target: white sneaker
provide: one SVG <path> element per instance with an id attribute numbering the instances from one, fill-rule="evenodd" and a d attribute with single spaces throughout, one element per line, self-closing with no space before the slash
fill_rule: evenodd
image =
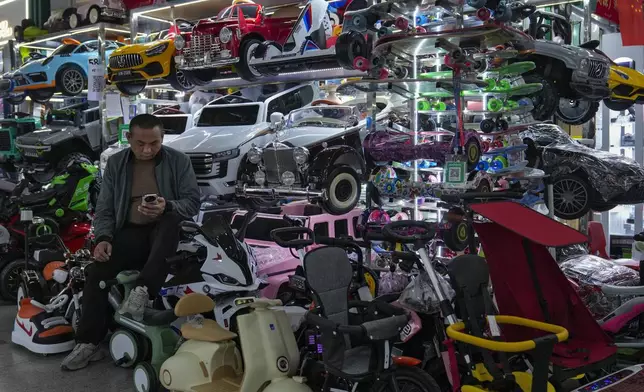
<path id="1" fill-rule="evenodd" d="M 126 300 L 122 305 L 119 312 L 122 315 L 127 313 L 132 316 L 133 319 L 139 322 L 143 320 L 145 307 L 147 306 L 149 299 L 147 287 L 143 286 L 139 286 L 131 290 L 128 298 Z"/>

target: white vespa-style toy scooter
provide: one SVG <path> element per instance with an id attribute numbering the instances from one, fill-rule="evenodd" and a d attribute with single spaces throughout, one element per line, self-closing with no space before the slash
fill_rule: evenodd
<path id="1" fill-rule="evenodd" d="M 182 325 L 181 330 L 184 341 L 175 354 L 163 363 L 159 374 L 162 386 L 172 391 L 191 392 L 259 392 L 313 392 L 304 382 L 304 378 L 295 376 L 299 366 L 299 353 L 296 341 L 285 311 L 269 309 L 273 306 L 280 306 L 282 301 L 253 298 L 239 298 L 235 300 L 250 304 L 251 312 L 237 317 L 242 356 L 235 342 L 236 334 L 221 327 L 214 320 L 204 319 L 200 314 L 211 312 L 215 305 L 214 301 L 204 294 L 192 293 L 181 298 L 174 308 L 176 317 L 188 317 L 188 322 Z"/>

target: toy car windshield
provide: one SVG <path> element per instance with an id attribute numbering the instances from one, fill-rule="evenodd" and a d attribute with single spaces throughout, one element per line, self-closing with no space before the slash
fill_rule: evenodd
<path id="1" fill-rule="evenodd" d="M 79 46 L 76 44 L 63 44 L 54 50 L 54 52 L 50 55 L 52 56 L 70 54 Z"/>
<path id="2" fill-rule="evenodd" d="M 287 119 L 285 128 L 290 128 L 310 126 L 338 128 L 344 128 L 357 125 L 358 119 L 358 114 L 353 106 L 327 106 L 325 107 L 313 107 L 305 108 L 291 112 Z"/>

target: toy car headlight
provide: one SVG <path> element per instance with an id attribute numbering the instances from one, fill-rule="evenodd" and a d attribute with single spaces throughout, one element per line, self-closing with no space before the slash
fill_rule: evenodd
<path id="1" fill-rule="evenodd" d="M 165 52 L 165 51 L 168 47 L 168 41 L 164 43 L 160 44 L 150 49 L 149 49 L 145 52 L 147 56 L 156 56 L 161 54 Z"/>
<path id="2" fill-rule="evenodd" d="M 253 164 L 258 164 L 261 162 L 262 158 L 262 151 L 261 149 L 257 147 L 252 147 L 254 148 L 251 148 L 247 155 L 248 159 L 249 162 Z"/>
<path id="3" fill-rule="evenodd" d="M 302 165 L 308 162 L 309 154 L 309 150 L 303 147 L 296 147 L 293 151 L 293 157 L 296 163 L 300 165 Z"/>
<path id="4" fill-rule="evenodd" d="M 285 171 L 282 175 L 281 178 L 282 182 L 284 185 L 289 186 L 293 185 L 295 182 L 295 175 L 293 172 L 289 171 Z"/>
<path id="5" fill-rule="evenodd" d="M 219 37 L 221 43 L 225 44 L 229 42 L 232 38 L 232 30 L 227 27 L 223 27 L 220 32 Z"/>
<path id="6" fill-rule="evenodd" d="M 185 46 L 186 43 L 184 38 L 180 35 L 177 35 L 174 39 L 174 44 L 176 49 L 178 50 L 182 50 Z"/>
<path id="7" fill-rule="evenodd" d="M 214 159 L 218 161 L 221 160 L 225 160 L 232 159 L 238 156 L 240 151 L 238 148 L 234 149 L 218 152 L 214 154 Z"/>
<path id="8" fill-rule="evenodd" d="M 266 177 L 265 173 L 261 171 L 257 171 L 254 175 L 255 182 L 259 185 L 264 185 L 266 181 Z"/>
<path id="9" fill-rule="evenodd" d="M 583 71 L 588 71 L 589 67 L 589 60 L 585 58 L 580 61 L 580 70 Z"/>
<path id="10" fill-rule="evenodd" d="M 213 276 L 215 277 L 215 279 L 219 281 L 221 283 L 226 285 L 230 285 L 237 286 L 241 284 L 235 279 L 227 275 L 223 274 L 217 274 Z"/>

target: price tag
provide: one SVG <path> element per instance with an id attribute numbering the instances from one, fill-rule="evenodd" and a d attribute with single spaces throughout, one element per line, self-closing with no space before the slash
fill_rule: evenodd
<path id="1" fill-rule="evenodd" d="M 98 58 L 89 58 L 88 61 L 88 101 L 100 101 L 102 93 L 105 87 L 105 68 Z"/>
<path id="2" fill-rule="evenodd" d="M 467 171 L 466 162 L 447 162 L 444 169 L 445 177 L 445 183 L 451 187 L 465 188 L 466 184 L 466 175 Z"/>

